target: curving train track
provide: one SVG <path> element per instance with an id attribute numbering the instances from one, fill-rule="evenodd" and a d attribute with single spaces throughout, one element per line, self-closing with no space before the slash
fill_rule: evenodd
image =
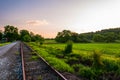
<path id="1" fill-rule="evenodd" d="M 65 77 L 53 68 L 40 56 L 35 53 L 30 47 L 23 43 L 20 43 L 20 50 L 22 61 L 22 68 L 23 76 L 23 80 L 67 80 Z"/>

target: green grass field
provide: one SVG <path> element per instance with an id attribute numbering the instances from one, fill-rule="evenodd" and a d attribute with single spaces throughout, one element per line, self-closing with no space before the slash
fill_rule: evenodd
<path id="1" fill-rule="evenodd" d="M 67 44 L 57 44 L 59 43 L 51 44 L 50 43 L 48 44 L 46 43 L 42 45 L 37 45 L 36 43 L 32 43 L 32 42 L 28 44 L 43 57 L 48 61 L 48 63 L 61 72 L 69 72 L 76 75 L 76 76 L 91 80 L 100 80 L 104 78 L 108 80 L 110 80 L 111 79 L 111 74 L 113 74 L 112 76 L 114 76 L 114 80 L 118 80 L 116 79 L 120 78 L 120 44 L 114 43 L 75 43 L 73 44 L 73 48 L 72 53 L 64 55 L 64 49 L 66 45 Z M 98 66 L 97 66 L 96 60 L 98 60 L 97 62 L 102 64 Z M 98 58 L 94 58 L 94 53 L 96 53 L 95 57 L 97 57 Z M 100 53 L 100 57 L 99 55 Z"/>
<path id="2" fill-rule="evenodd" d="M 102 52 L 102 56 L 108 57 L 113 58 L 111 57 L 115 58 L 119 58 L 120 56 L 120 44 L 114 43 L 93 43 L 83 44 L 77 43 L 79 44 L 76 43 L 74 44 L 73 45 L 73 52 L 74 54 L 87 55 L 91 55 L 92 54 L 94 50 L 98 50 Z M 43 46 L 55 48 L 58 49 L 62 49 L 63 50 L 66 44 L 47 44 Z"/>
<path id="3" fill-rule="evenodd" d="M 5 42 L 7 43 L 0 43 L 0 46 L 4 46 L 5 45 L 10 44 L 10 42 Z"/>

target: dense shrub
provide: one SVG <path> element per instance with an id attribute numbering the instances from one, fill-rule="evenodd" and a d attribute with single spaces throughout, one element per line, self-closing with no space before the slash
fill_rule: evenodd
<path id="1" fill-rule="evenodd" d="M 91 70 L 93 69 L 87 66 L 79 65 L 79 75 L 86 78 L 90 80 L 93 80 L 93 78 L 95 75 L 93 70 Z"/>
<path id="2" fill-rule="evenodd" d="M 65 53 L 67 54 L 72 52 L 73 41 L 72 43 L 72 41 L 68 41 L 66 46 L 64 52 Z"/>
<path id="3" fill-rule="evenodd" d="M 85 67 L 81 64 L 73 64 L 72 66 L 77 74 L 79 74 L 79 70 L 81 67 Z"/>
<path id="4" fill-rule="evenodd" d="M 97 68 L 103 66 L 103 64 L 101 59 L 101 55 L 100 51 L 95 50 L 93 53 L 93 66 Z"/>
<path id="5" fill-rule="evenodd" d="M 120 63 L 117 62 L 117 61 L 105 59 L 104 61 L 103 59 L 103 61 L 105 65 L 105 69 L 108 71 L 117 71 L 119 69 L 120 65 Z"/>

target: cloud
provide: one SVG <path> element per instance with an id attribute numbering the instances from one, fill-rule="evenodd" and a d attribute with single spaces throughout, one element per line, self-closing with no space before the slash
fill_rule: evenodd
<path id="1" fill-rule="evenodd" d="M 48 25 L 48 22 L 45 20 L 29 20 L 25 22 L 29 25 L 38 26 L 42 26 L 40 25 L 44 26 L 42 25 Z"/>

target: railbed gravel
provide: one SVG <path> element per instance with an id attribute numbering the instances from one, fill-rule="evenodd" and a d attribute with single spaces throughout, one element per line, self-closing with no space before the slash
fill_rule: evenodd
<path id="1" fill-rule="evenodd" d="M 16 44 L 14 43 L 12 43 L 16 45 L 12 46 L 14 45 L 10 46 L 9 47 L 9 48 L 7 52 L 3 50 L 6 50 L 6 47 L 5 47 L 1 50 L 6 53 L 2 53 L 2 55 L 0 55 L 0 80 L 22 80 L 22 68 L 21 64 L 22 66 L 21 61 L 21 57 L 19 52 L 20 50 L 20 42 L 16 42 Z"/>
<path id="2" fill-rule="evenodd" d="M 40 58 L 33 60 L 31 59 L 33 55 L 35 56 L 35 54 L 31 54 L 34 53 L 30 50 L 31 49 L 26 46 L 23 46 L 23 53 L 25 62 L 25 66 L 26 78 L 28 80 L 39 80 L 37 79 L 42 80 L 60 80 L 56 74 L 54 74 L 54 72 L 43 62 Z"/>

